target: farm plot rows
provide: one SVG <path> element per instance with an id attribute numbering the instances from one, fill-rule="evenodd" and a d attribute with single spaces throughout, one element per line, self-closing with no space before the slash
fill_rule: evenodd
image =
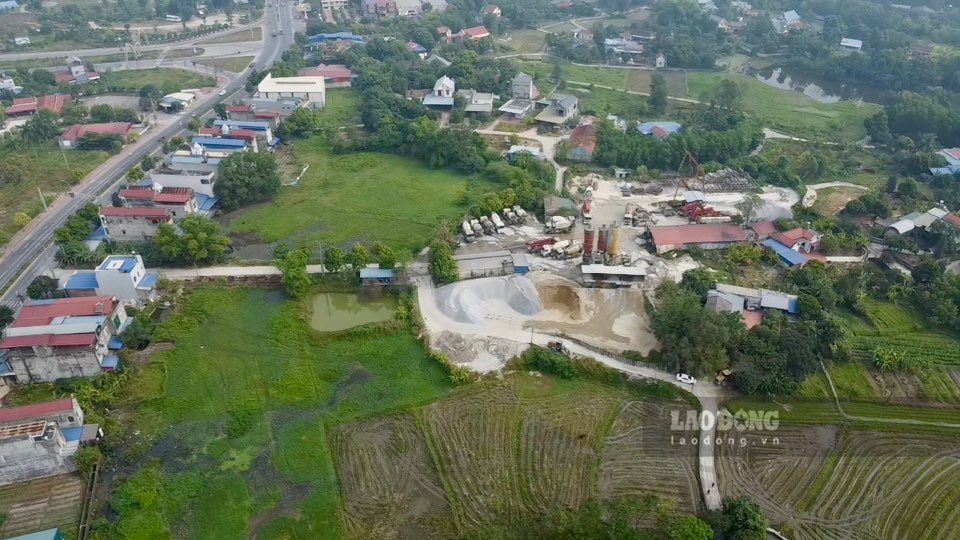
<path id="1" fill-rule="evenodd" d="M 941 365 L 951 365 L 960 366 L 960 342 L 947 336 L 929 333 L 910 334 L 883 336 L 858 336 L 851 339 L 850 345 L 852 356 L 861 360 L 872 361 L 874 352 L 878 347 L 889 350 L 900 351 L 909 356 L 914 362 Z"/>
<path id="2" fill-rule="evenodd" d="M 755 499 L 771 523 L 785 523 L 796 519 L 795 509 L 800 505 L 806 492 L 816 481 L 819 473 L 834 447 L 837 431 L 836 426 L 818 425 L 803 426 L 782 424 L 775 432 L 745 432 L 738 434 L 734 445 L 720 445 L 716 447 L 718 479 L 723 497 L 749 495 Z"/>
<path id="3" fill-rule="evenodd" d="M 621 405 L 610 434 L 604 442 L 599 479 L 599 492 L 602 497 L 608 498 L 645 493 L 675 498 L 679 510 L 698 513 L 702 508 L 697 471 L 697 446 L 689 444 L 690 439 L 697 436 L 696 432 L 668 432 L 657 426 L 670 425 L 670 407 L 651 403 L 629 402 Z M 682 438 L 686 444 L 679 445 Z"/>
<path id="4" fill-rule="evenodd" d="M 885 433 L 857 430 L 838 433 L 831 427 L 805 428 L 782 426 L 777 432 L 781 444 L 759 448 L 755 444 L 721 449 L 718 467 L 724 495 L 750 494 L 758 501 L 771 522 L 790 529 L 795 539 L 896 538 L 936 539 L 960 537 L 960 508 L 955 504 L 960 496 L 960 436 L 916 433 Z M 819 444 L 797 447 L 812 436 Z"/>
<path id="5" fill-rule="evenodd" d="M 530 516 L 578 506 L 597 496 L 603 499 L 625 495 L 655 495 L 673 500 L 677 510 L 699 510 L 695 445 L 672 455 L 658 449 L 669 436 L 669 410 L 689 408 L 685 402 L 635 402 L 620 391 L 594 384 L 520 375 L 460 389 L 454 396 L 411 411 L 354 422 L 335 429 L 332 437 L 347 529 L 356 537 L 426 538 L 447 537 L 470 531 L 493 538 L 503 523 L 517 523 Z"/>

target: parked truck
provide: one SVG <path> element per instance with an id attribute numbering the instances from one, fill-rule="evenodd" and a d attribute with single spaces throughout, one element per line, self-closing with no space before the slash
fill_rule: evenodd
<path id="1" fill-rule="evenodd" d="M 572 243 L 568 240 L 564 240 L 557 242 L 549 247 L 551 248 L 550 252 L 554 255 L 560 255 L 564 253 L 568 246 Z"/>
<path id="2" fill-rule="evenodd" d="M 502 229 L 505 225 L 503 221 L 500 217 L 496 212 L 491 212 L 490 219 L 498 230 Z"/>
<path id="3" fill-rule="evenodd" d="M 585 226 L 590 224 L 592 220 L 592 208 L 591 210 L 592 199 L 588 198 L 583 200 L 581 209 L 581 213 L 582 221 Z"/>
<path id="4" fill-rule="evenodd" d="M 481 236 L 485 233 L 478 219 L 473 219 L 470 223 L 473 230 L 476 236 Z"/>
<path id="5" fill-rule="evenodd" d="M 634 208 L 634 203 L 627 203 L 625 208 L 623 220 L 622 224 L 625 226 L 633 226 Z"/>
<path id="6" fill-rule="evenodd" d="M 574 226 L 575 222 L 574 221 L 562 216 L 552 216 L 547 222 L 545 228 L 547 233 L 562 233 L 570 231 Z"/>
<path id="7" fill-rule="evenodd" d="M 516 215 L 518 219 L 521 223 L 525 221 L 527 216 L 527 212 L 519 205 L 514 205 L 512 209 L 514 214 Z"/>
<path id="8" fill-rule="evenodd" d="M 538 239 L 529 241 L 526 244 L 528 251 L 532 253 L 540 250 L 544 247 L 548 245 L 554 244 L 558 239 L 551 237 L 546 237 Z"/>
<path id="9" fill-rule="evenodd" d="M 469 242 L 474 239 L 474 233 L 468 221 L 465 219 L 462 223 L 462 228 L 464 235 L 465 240 Z"/>
<path id="10" fill-rule="evenodd" d="M 496 228 L 493 223 L 488 217 L 482 215 L 480 222 L 481 225 L 486 234 L 491 235 L 497 232 Z"/>
<path id="11" fill-rule="evenodd" d="M 583 248 L 583 244 L 580 242 L 574 242 L 564 250 L 562 254 L 558 254 L 558 258 L 570 259 L 579 256 L 582 252 Z"/>

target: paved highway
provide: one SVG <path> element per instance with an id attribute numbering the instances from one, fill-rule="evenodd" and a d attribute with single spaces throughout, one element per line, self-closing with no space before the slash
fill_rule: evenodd
<path id="1" fill-rule="evenodd" d="M 155 151 L 163 139 L 174 136 L 184 130 L 187 114 L 183 119 L 162 129 L 147 132 L 137 143 L 126 146 L 119 155 L 112 158 L 89 174 L 73 191 L 74 197 L 63 196 L 50 206 L 48 210 L 35 218 L 28 226 L 17 234 L 6 247 L 0 262 L 0 287 L 11 284 L 0 298 L 0 303 L 14 305 L 19 303 L 19 295 L 25 296 L 26 287 L 35 276 L 49 271 L 53 264 L 56 247 L 52 245 L 53 233 L 74 212 L 82 205 L 95 199 L 119 180 L 123 173 L 140 162 L 143 157 Z M 279 59 L 283 51 L 293 45 L 294 23 L 292 2 L 268 2 L 267 12 L 261 22 L 264 29 L 263 48 L 255 59 L 255 66 L 261 69 Z M 203 115 L 209 113 L 215 104 L 224 99 L 214 93 L 195 104 L 187 113 Z M 230 96 L 242 89 L 245 82 L 245 76 L 235 76 L 223 87 Z M 281 30 L 282 34 L 274 36 L 275 32 Z"/>

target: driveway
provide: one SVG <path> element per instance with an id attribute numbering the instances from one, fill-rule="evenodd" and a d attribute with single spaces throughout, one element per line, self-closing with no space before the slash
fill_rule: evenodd
<path id="1" fill-rule="evenodd" d="M 543 153 L 545 158 L 550 164 L 554 166 L 556 172 L 555 181 L 555 190 L 557 194 L 562 192 L 564 185 L 564 174 L 567 168 L 559 165 L 555 160 L 556 146 L 564 137 L 551 137 L 538 134 L 536 128 L 532 128 L 524 132 L 518 133 L 508 132 L 486 129 L 478 129 L 474 131 L 479 134 L 511 136 L 516 134 L 520 137 L 537 141 L 541 144 Z"/>

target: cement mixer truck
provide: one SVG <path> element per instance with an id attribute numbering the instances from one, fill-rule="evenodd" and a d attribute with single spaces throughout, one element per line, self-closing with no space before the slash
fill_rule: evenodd
<path id="1" fill-rule="evenodd" d="M 562 255 L 565 251 L 567 247 L 569 247 L 571 242 L 568 240 L 562 240 L 550 246 L 547 246 L 544 251 L 544 256 L 558 256 Z"/>
<path id="2" fill-rule="evenodd" d="M 482 215 L 480 222 L 481 225 L 486 234 L 491 235 L 497 232 L 496 228 L 493 223 L 488 217 Z"/>
<path id="3" fill-rule="evenodd" d="M 462 223 L 462 228 L 465 240 L 469 243 L 475 239 L 474 233 L 468 221 L 464 220 Z"/>
<path id="4" fill-rule="evenodd" d="M 568 259 L 573 258 L 579 256 L 582 252 L 583 248 L 583 244 L 580 242 L 575 242 L 570 245 L 561 253 L 556 254 L 557 258 Z"/>
<path id="5" fill-rule="evenodd" d="M 552 216 L 546 223 L 545 228 L 545 232 L 550 233 L 563 233 L 568 232 L 573 228 L 575 223 L 574 221 L 562 216 Z"/>
<path id="6" fill-rule="evenodd" d="M 490 219 L 493 223 L 497 230 L 504 228 L 504 223 L 496 212 L 491 212 Z"/>
<path id="7" fill-rule="evenodd" d="M 520 222 L 516 214 L 508 208 L 504 208 L 502 211 L 503 216 L 506 221 L 512 224 L 516 224 Z"/>
<path id="8" fill-rule="evenodd" d="M 478 219 L 473 219 L 470 223 L 473 230 L 476 236 L 482 236 L 484 233 L 483 229 Z"/>
<path id="9" fill-rule="evenodd" d="M 521 223 L 525 221 L 527 216 L 527 212 L 519 205 L 513 205 L 513 212 Z"/>

